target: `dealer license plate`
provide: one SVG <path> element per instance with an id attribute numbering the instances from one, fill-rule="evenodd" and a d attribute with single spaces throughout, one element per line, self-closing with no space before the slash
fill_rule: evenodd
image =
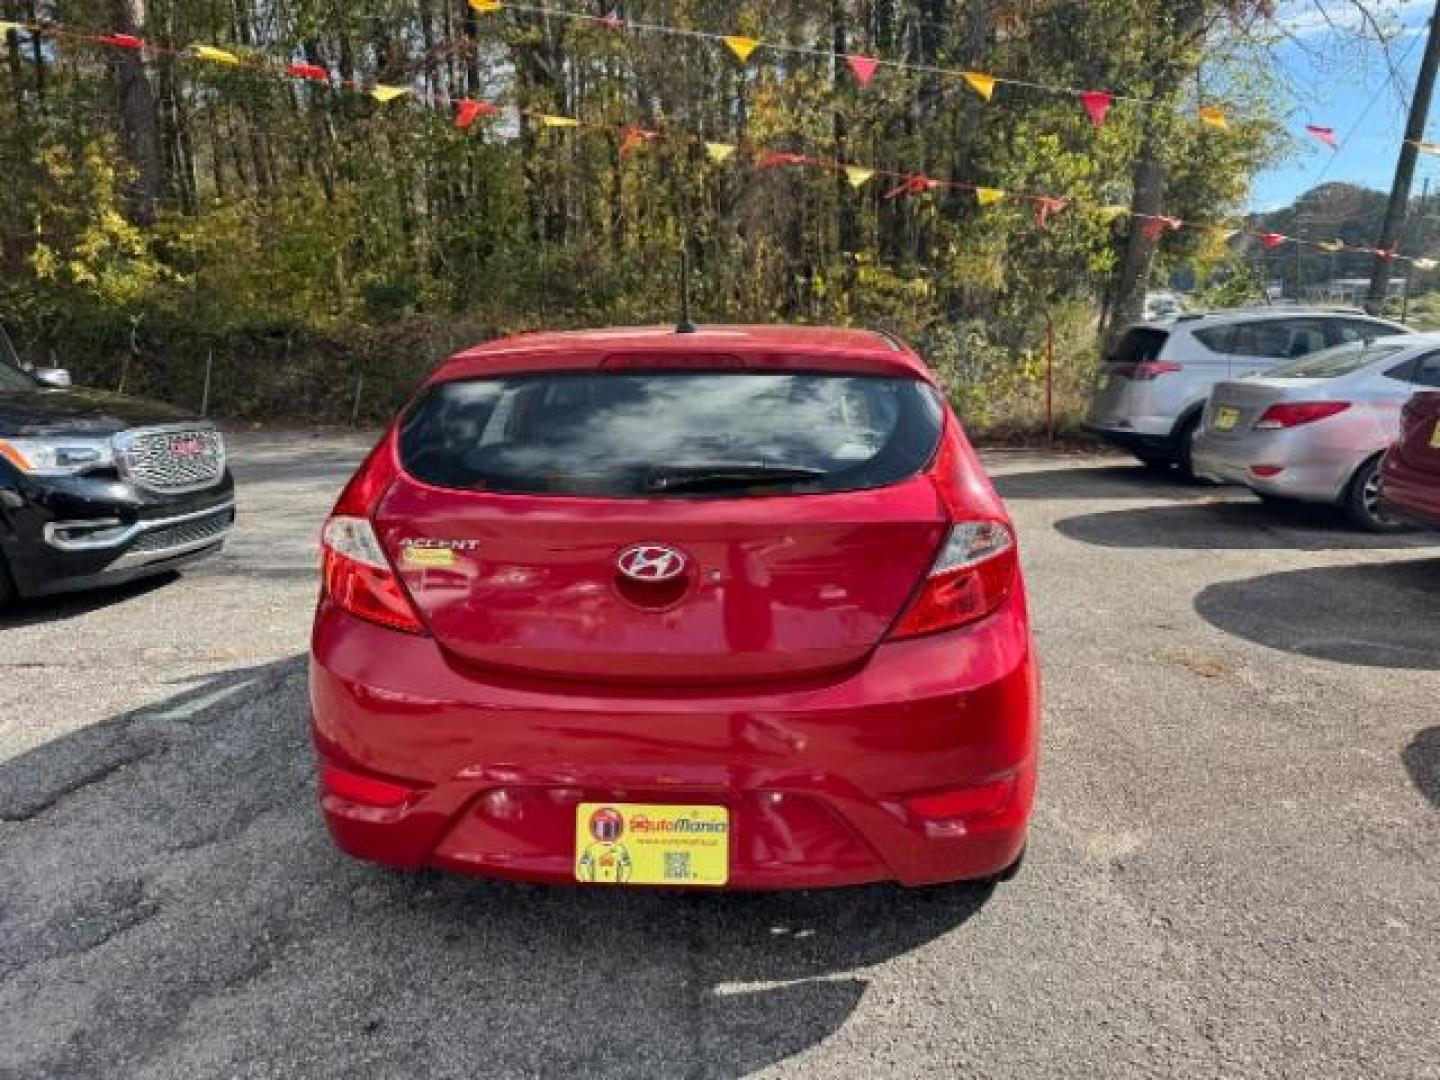
<path id="1" fill-rule="evenodd" d="M 1218 431 L 1228 431 L 1234 429 L 1240 418 L 1240 412 L 1234 408 L 1226 407 L 1219 407 L 1216 412 L 1213 426 Z"/>
<path id="2" fill-rule="evenodd" d="M 581 803 L 576 812 L 575 878 L 580 882 L 616 885 L 723 886 L 728 882 L 730 853 L 730 811 L 724 806 L 691 806 L 615 803 Z"/>

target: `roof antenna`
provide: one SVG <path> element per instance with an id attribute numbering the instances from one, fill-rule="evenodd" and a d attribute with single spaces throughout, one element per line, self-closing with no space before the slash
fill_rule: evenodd
<path id="1" fill-rule="evenodd" d="M 676 327 L 676 334 L 695 334 L 697 329 L 691 320 L 690 299 L 690 275 L 688 245 L 682 243 L 680 254 L 680 319 Z"/>

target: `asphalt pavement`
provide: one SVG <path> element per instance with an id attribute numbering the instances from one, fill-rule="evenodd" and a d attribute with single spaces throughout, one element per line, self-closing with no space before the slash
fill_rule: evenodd
<path id="1" fill-rule="evenodd" d="M 1044 669 L 1047 720 L 1040 797 L 1028 860 L 1017 880 L 995 888 L 872 888 L 780 895 L 704 895 L 547 889 L 387 871 L 351 862 L 331 848 L 314 810 L 303 653 L 316 588 L 314 534 L 366 440 L 347 436 L 251 435 L 232 438 L 242 523 L 225 555 L 180 577 L 99 595 L 23 606 L 0 621 L 0 1077 L 613 1077 L 1440 1077 L 1440 537 L 1364 537 L 1326 512 L 1267 508 L 1236 490 L 1187 487 L 1111 458 L 1000 452 L 988 458 L 1019 525 Z"/>

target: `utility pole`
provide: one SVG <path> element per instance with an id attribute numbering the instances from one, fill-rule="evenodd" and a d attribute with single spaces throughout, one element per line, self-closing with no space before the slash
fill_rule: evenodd
<path id="1" fill-rule="evenodd" d="M 1427 42 L 1420 68 L 1389 202 L 1385 216 L 1378 248 L 1386 253 L 1395 251 L 1405 224 L 1418 155 L 1417 143 L 1423 141 L 1440 59 L 1440 34 L 1435 33 L 1440 16 L 1440 0 L 1438 0 L 1427 28 Z M 1391 273 L 1391 259 L 1377 255 L 1366 308 L 1373 314 L 1381 314 L 1386 300 Z"/>

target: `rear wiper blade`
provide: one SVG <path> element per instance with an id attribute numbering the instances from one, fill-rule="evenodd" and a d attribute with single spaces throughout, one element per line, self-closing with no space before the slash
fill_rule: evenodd
<path id="1" fill-rule="evenodd" d="M 825 470 L 800 466 L 793 466 L 744 463 L 716 463 L 712 464 L 666 466 L 652 469 L 647 480 L 647 490 L 659 492 L 677 492 L 776 485 L 819 480 L 827 475 Z"/>

